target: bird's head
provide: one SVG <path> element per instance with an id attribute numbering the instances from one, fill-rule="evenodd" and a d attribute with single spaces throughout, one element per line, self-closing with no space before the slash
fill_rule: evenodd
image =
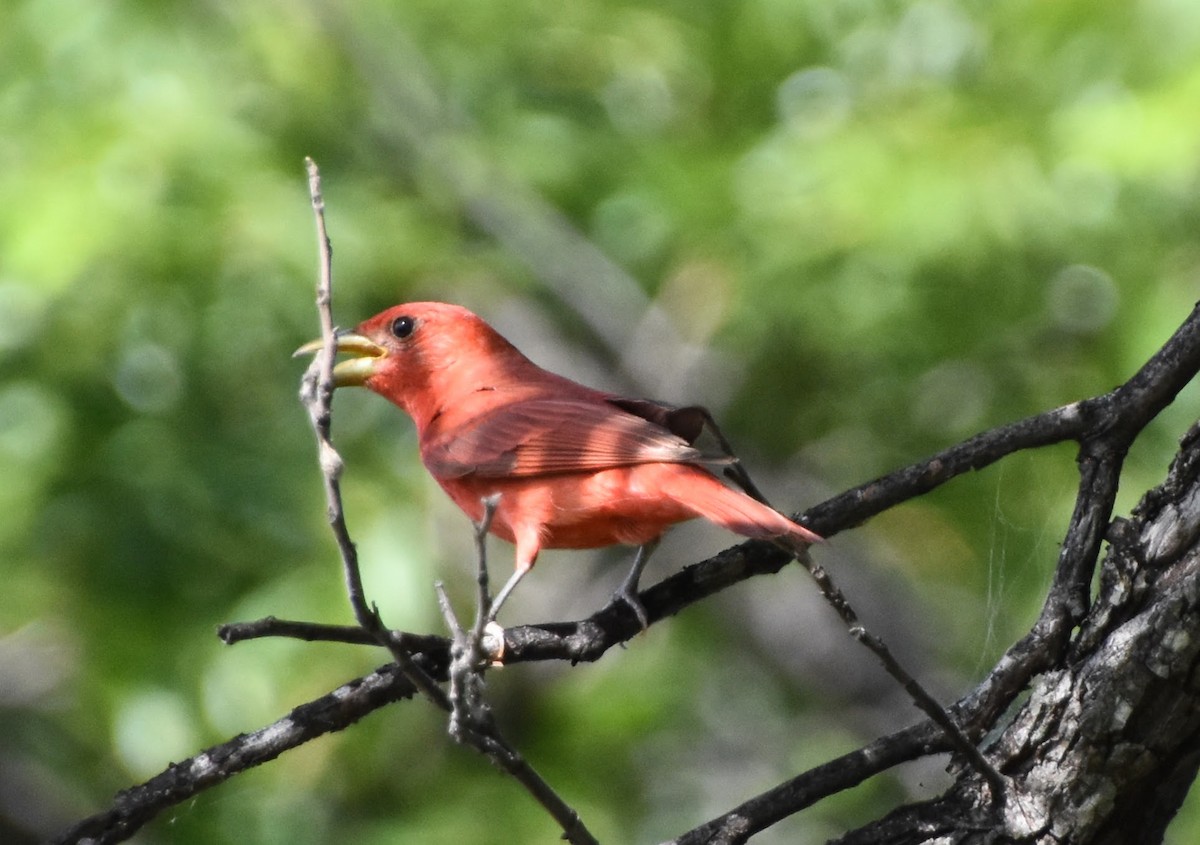
<path id="1" fill-rule="evenodd" d="M 495 385 L 515 365 L 528 360 L 483 320 L 462 306 L 436 302 L 418 302 L 394 306 L 360 323 L 354 329 L 336 334 L 336 353 L 355 356 L 338 362 L 333 370 L 335 387 L 363 386 L 391 400 L 420 421 L 462 392 Z M 296 355 L 318 352 L 324 343 L 316 339 L 297 350 Z"/>

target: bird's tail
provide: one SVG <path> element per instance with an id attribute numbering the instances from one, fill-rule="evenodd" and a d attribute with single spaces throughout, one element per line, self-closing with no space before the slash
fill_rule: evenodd
<path id="1" fill-rule="evenodd" d="M 820 536 L 744 493 L 726 486 L 713 475 L 697 467 L 693 473 L 665 473 L 661 488 L 665 494 L 695 511 L 697 515 L 738 534 L 755 539 L 784 539 L 805 545 L 821 542 Z"/>

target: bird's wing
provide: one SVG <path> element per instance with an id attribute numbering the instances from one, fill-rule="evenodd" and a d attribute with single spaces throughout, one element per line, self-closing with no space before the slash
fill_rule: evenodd
<path id="1" fill-rule="evenodd" d="M 440 432 L 432 431 L 422 447 L 422 457 L 429 470 L 438 478 L 477 477 L 521 477 L 594 470 L 653 462 L 692 463 L 709 462 L 711 456 L 693 447 L 685 437 L 648 415 L 629 411 L 615 402 L 578 399 L 534 398 L 503 405 Z"/>

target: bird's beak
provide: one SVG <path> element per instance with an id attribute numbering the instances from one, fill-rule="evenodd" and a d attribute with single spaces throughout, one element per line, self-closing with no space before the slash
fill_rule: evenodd
<path id="1" fill-rule="evenodd" d="M 333 367 L 334 387 L 360 386 L 375 373 L 376 364 L 386 355 L 386 349 L 362 335 L 347 331 L 337 333 L 336 338 L 335 352 L 339 354 L 352 354 L 356 357 L 338 363 Z M 293 353 L 293 357 L 316 353 L 324 347 L 324 340 L 317 339 L 303 345 Z"/>

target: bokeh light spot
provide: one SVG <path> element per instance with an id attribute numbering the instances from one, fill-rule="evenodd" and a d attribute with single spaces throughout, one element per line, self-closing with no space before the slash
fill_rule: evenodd
<path id="1" fill-rule="evenodd" d="M 815 67 L 797 71 L 782 82 L 776 91 L 776 105 L 780 120 L 792 131 L 805 137 L 818 137 L 830 134 L 843 125 L 852 108 L 853 94 L 849 83 L 843 74 L 829 67 Z"/>
<path id="2" fill-rule="evenodd" d="M 198 739 L 192 726 L 193 716 L 178 693 L 152 689 L 135 693 L 117 710 L 114 728 L 114 745 L 122 761 L 133 775 L 140 777 L 146 777 L 162 769 L 168 762 L 184 758 L 194 753 L 199 746 Z"/>
<path id="3" fill-rule="evenodd" d="M 26 467 L 42 463 L 53 450 L 63 432 L 66 412 L 58 398 L 42 386 L 28 382 L 18 382 L 0 389 L 0 461 Z"/>
<path id="4" fill-rule="evenodd" d="M 46 298 L 34 286 L 11 281 L 2 281 L 0 285 L 0 351 L 15 349 L 25 345 L 40 329 L 42 317 L 47 303 Z"/>
<path id="5" fill-rule="evenodd" d="M 1117 289 L 1111 277 L 1100 269 L 1089 265 L 1075 264 L 1062 269 L 1051 282 L 1047 297 L 1047 308 L 1050 318 L 1059 328 L 1075 333 L 1088 334 L 1098 332 L 1107 326 L 1116 314 L 1119 297 Z"/>
<path id="6" fill-rule="evenodd" d="M 174 354 L 161 345 L 150 343 L 141 343 L 126 347 L 114 374 L 114 386 L 119 396 L 134 409 L 146 413 L 156 413 L 168 410 L 177 402 L 183 387 L 183 379 L 179 364 Z"/>
<path id="7" fill-rule="evenodd" d="M 986 370 L 974 362 L 963 360 L 953 360 L 942 363 L 925 373 L 917 382 L 913 410 L 913 421 L 926 431 L 943 436 L 956 436 L 980 427 L 992 397 L 993 387 L 991 378 Z"/>

